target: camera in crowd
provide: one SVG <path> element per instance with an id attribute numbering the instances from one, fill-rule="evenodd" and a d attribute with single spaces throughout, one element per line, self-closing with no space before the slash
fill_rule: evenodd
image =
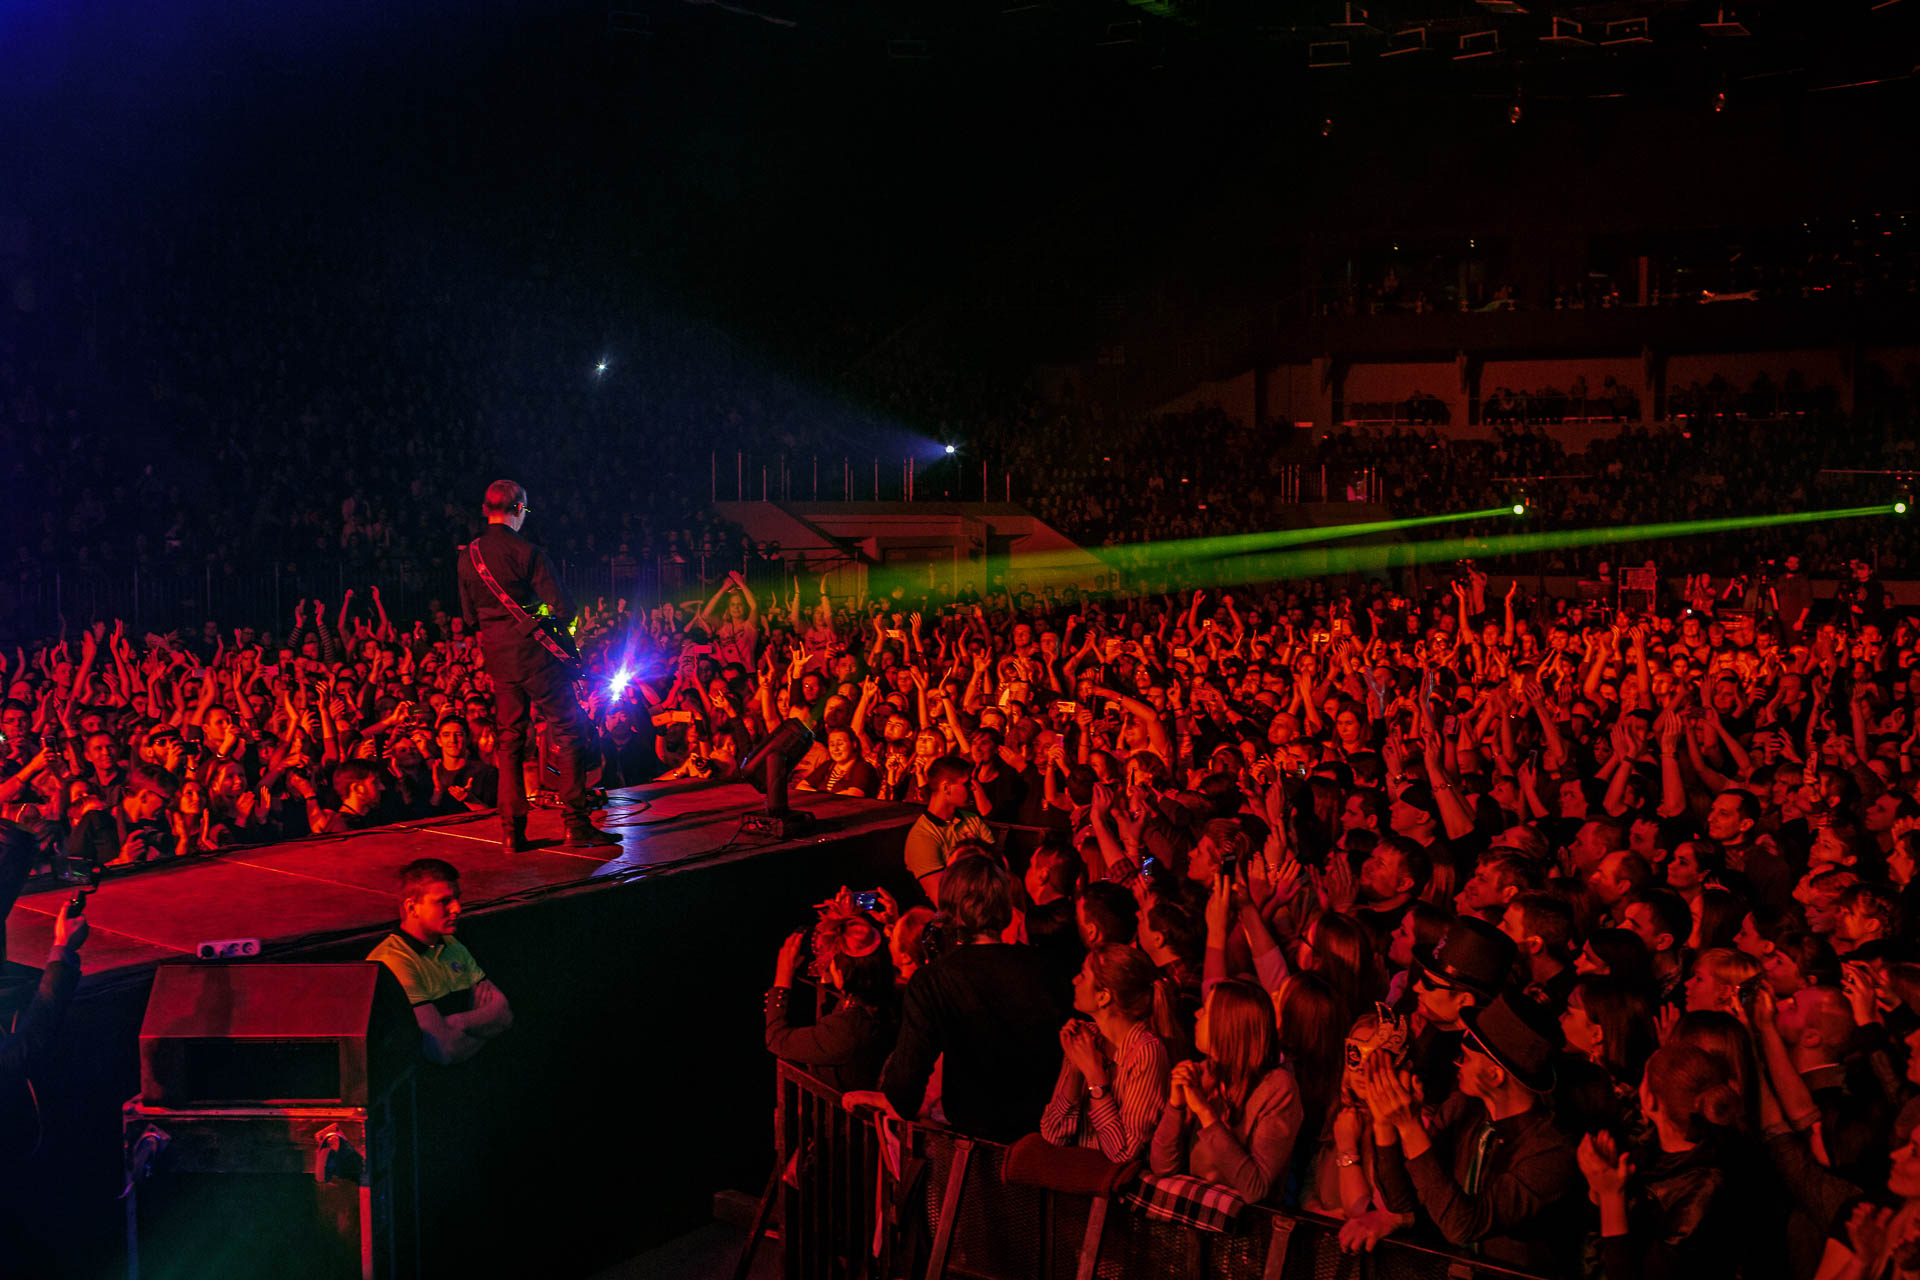
<path id="1" fill-rule="evenodd" d="M 63 851 L 54 859 L 55 876 L 59 883 L 71 887 L 74 891 L 69 901 L 69 914 L 76 916 L 84 913 L 87 897 L 99 889 L 103 875 L 102 868 L 90 857 L 83 853 L 70 853 Z"/>

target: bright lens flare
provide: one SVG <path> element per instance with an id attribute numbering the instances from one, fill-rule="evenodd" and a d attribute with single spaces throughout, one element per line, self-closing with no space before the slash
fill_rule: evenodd
<path id="1" fill-rule="evenodd" d="M 1525 504 L 1517 503 L 1512 508 L 1512 513 L 1516 516 L 1524 516 L 1526 509 Z"/>
<path id="2" fill-rule="evenodd" d="M 1906 514 L 1908 510 L 1908 504 L 1904 501 L 1898 501 L 1893 504 L 1893 510 L 1895 514 L 1902 515 Z"/>
<path id="3" fill-rule="evenodd" d="M 610 692 L 616 699 L 622 696 L 633 678 L 633 674 L 627 667 L 623 667 L 614 674 L 610 682 Z"/>

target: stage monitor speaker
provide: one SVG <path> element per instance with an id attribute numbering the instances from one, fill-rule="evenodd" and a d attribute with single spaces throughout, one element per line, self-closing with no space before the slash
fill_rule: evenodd
<path id="1" fill-rule="evenodd" d="M 365 1107 L 419 1059 L 419 1033 L 405 996 L 383 965 L 372 962 L 348 964 L 190 964 L 158 969 L 140 1035 L 143 1104 L 173 1109 L 242 1104 Z"/>
<path id="2" fill-rule="evenodd" d="M 129 1274 L 185 1280 L 214 1275 L 273 1275 L 278 1280 L 418 1280 L 421 1257 L 415 1066 L 420 1059 L 420 1035 L 405 996 L 382 964 L 180 965 L 158 969 L 141 1031 L 142 1094 L 123 1108 Z"/>

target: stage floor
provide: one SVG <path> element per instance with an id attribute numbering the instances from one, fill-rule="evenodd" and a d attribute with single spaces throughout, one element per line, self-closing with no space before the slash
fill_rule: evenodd
<path id="1" fill-rule="evenodd" d="M 499 850 L 497 817 L 487 813 L 232 850 L 108 878 L 88 904 L 92 933 L 82 952 L 86 985 L 197 957 L 200 942 L 257 938 L 267 955 L 390 928 L 397 917 L 397 873 L 409 860 L 440 856 L 460 869 L 465 910 L 469 915 L 504 909 L 532 894 L 582 892 L 686 868 L 898 829 L 901 839 L 919 811 L 911 806 L 798 792 L 791 803 L 816 815 L 819 824 L 806 839 L 781 842 L 739 832 L 741 818 L 765 806 L 761 795 L 743 783 L 690 788 L 679 785 L 612 792 L 600 825 L 623 837 L 621 847 L 586 853 L 561 850 L 561 815 L 554 810 L 535 810 L 530 821 L 531 852 L 509 856 Z M 22 895 L 6 924 L 8 960 L 37 968 L 45 961 L 55 918 L 70 891 L 51 885 Z"/>

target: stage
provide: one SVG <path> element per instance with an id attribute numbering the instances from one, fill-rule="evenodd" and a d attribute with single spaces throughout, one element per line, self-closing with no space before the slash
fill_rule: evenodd
<path id="1" fill-rule="evenodd" d="M 86 912 L 93 931 L 83 953 L 84 987 L 150 970 L 160 963 L 195 959 L 199 942 L 257 937 L 266 957 L 349 936 L 378 938 L 397 917 L 397 874 L 403 865 L 419 857 L 440 857 L 459 868 L 467 918 L 511 907 L 527 895 L 590 891 L 700 865 L 853 838 L 910 824 L 916 809 L 818 794 L 796 793 L 795 806 L 815 813 L 821 825 L 809 839 L 782 843 L 737 833 L 740 818 L 764 806 L 761 795 L 742 784 L 669 786 L 612 792 L 601 825 L 623 838 L 621 847 L 585 852 L 563 850 L 559 812 L 535 809 L 529 823 L 532 851 L 508 856 L 498 848 L 498 819 L 487 813 L 232 850 L 109 875 Z M 49 883 L 24 893 L 7 923 L 8 960 L 38 968 L 51 944 L 52 924 L 69 893 Z"/>
<path id="2" fill-rule="evenodd" d="M 810 906 L 842 886 L 886 885 L 909 902 L 915 888 L 899 857 L 915 808 L 801 792 L 792 801 L 819 819 L 807 838 L 780 842 L 741 832 L 741 818 L 765 804 L 747 785 L 672 785 L 615 792 L 602 822 L 623 844 L 586 853 L 561 850 L 558 812 L 534 812 L 530 853 L 502 854 L 492 813 L 242 849 L 109 877 L 89 904 L 82 988 L 39 1089 L 47 1133 L 41 1154 L 8 1178 L 80 1276 L 121 1276 L 119 1105 L 139 1091 L 137 1031 L 155 968 L 196 959 L 200 942 L 258 938 L 263 961 L 360 959 L 397 918 L 397 869 L 422 855 L 443 858 L 461 869 L 464 907 L 459 934 L 515 1006 L 515 1030 L 449 1076 L 472 1101 L 456 1143 L 466 1164 L 487 1170 L 492 1213 L 485 1258 L 575 1275 L 699 1224 L 716 1189 L 760 1187 L 771 1157 L 772 1064 L 761 1043 L 761 1001 L 782 936 L 812 920 Z M 7 920 L 9 959 L 38 967 L 67 890 L 51 884 L 24 894 Z M 161 1259 L 143 1258 L 144 1276 L 171 1275 Z"/>

